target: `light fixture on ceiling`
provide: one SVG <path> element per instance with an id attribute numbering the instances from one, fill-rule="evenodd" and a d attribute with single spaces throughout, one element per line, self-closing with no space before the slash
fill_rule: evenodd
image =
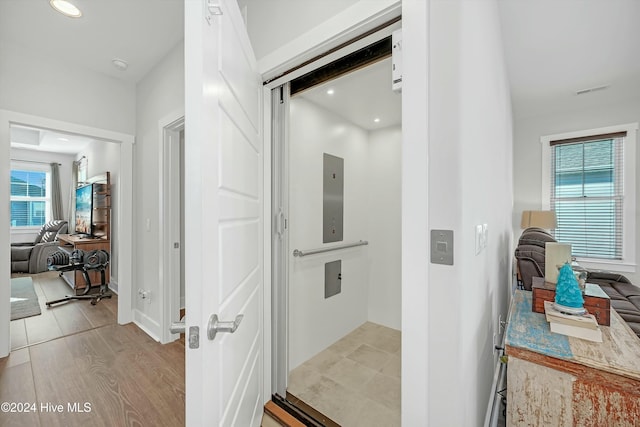
<path id="1" fill-rule="evenodd" d="M 121 71 L 125 71 L 128 67 L 128 63 L 125 60 L 117 58 L 113 58 L 112 60 L 112 64 L 119 70 Z"/>
<path id="2" fill-rule="evenodd" d="M 82 17 L 82 12 L 74 5 L 68 1 L 64 0 L 50 0 L 50 4 L 55 10 L 64 15 L 68 17 L 77 18 Z"/>
<path id="3" fill-rule="evenodd" d="M 380 118 L 374 118 L 374 120 L 372 120 L 376 123 L 379 123 L 380 122 Z"/>
<path id="4" fill-rule="evenodd" d="M 69 139 L 61 137 L 58 137 L 57 140 L 64 142 L 68 142 L 69 140 Z"/>
<path id="5" fill-rule="evenodd" d="M 335 93 L 334 89 L 330 88 L 331 89 L 328 89 L 326 93 L 329 95 L 333 95 Z"/>

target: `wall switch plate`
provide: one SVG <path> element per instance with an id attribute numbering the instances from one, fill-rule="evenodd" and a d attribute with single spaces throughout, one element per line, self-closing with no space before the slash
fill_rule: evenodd
<path id="1" fill-rule="evenodd" d="M 431 230 L 431 263 L 447 265 L 453 265 L 454 261 L 453 251 L 454 247 L 453 236 L 453 230 Z"/>
<path id="2" fill-rule="evenodd" d="M 475 254 L 477 255 L 482 251 L 483 247 L 483 226 L 481 225 L 476 225 L 475 228 Z"/>

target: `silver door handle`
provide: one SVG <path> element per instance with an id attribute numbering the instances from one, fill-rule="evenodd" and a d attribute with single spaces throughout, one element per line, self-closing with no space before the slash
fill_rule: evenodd
<path id="1" fill-rule="evenodd" d="M 185 333 L 185 329 L 186 327 L 184 322 L 172 322 L 170 326 L 170 332 L 173 334 L 178 334 Z"/>
<path id="2" fill-rule="evenodd" d="M 210 318 L 208 324 L 207 331 L 207 335 L 209 340 L 214 340 L 218 332 L 223 333 L 234 333 L 239 326 L 243 318 L 242 314 L 237 315 L 234 321 L 219 321 L 217 314 L 213 314 Z"/>
<path id="3" fill-rule="evenodd" d="M 179 322 L 172 322 L 169 329 L 172 334 L 180 334 L 185 333 L 186 329 L 186 326 L 184 321 L 184 317 L 183 315 Z"/>

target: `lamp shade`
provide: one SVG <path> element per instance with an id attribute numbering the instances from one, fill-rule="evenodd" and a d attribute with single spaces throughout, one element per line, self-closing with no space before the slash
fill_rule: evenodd
<path id="1" fill-rule="evenodd" d="M 531 211 L 523 211 L 522 215 L 521 228 L 525 229 L 531 227 L 537 227 L 548 230 L 557 228 L 557 220 L 556 216 L 555 211 Z"/>

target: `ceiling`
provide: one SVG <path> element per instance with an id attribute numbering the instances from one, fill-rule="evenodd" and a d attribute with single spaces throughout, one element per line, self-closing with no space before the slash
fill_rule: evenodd
<path id="1" fill-rule="evenodd" d="M 71 1 L 83 12 L 82 18 L 74 19 L 61 15 L 50 6 L 48 0 L 0 0 L 0 42 L 13 44 L 33 54 L 48 57 L 134 84 L 143 78 L 184 36 L 184 11 L 183 0 L 75 0 Z M 72 154 L 82 151 L 92 139 L 76 135 L 67 135 L 45 130 L 12 127 L 12 147 L 25 149 Z M 115 57 L 129 62 L 127 71 L 118 70 L 111 62 Z"/>
<path id="2" fill-rule="evenodd" d="M 640 0 L 498 0 L 508 77 L 510 82 L 514 114 L 517 118 L 585 108 L 640 97 L 640 24 Z M 68 18 L 54 11 L 47 0 L 0 0 L 0 41 L 14 44 L 37 55 L 45 55 L 135 84 L 183 38 L 184 28 L 183 0 L 74 0 L 83 13 L 83 17 L 78 19 Z M 392 93 L 376 93 L 389 87 L 389 80 L 380 69 L 368 68 L 331 83 L 336 91 L 332 99 L 326 97 L 326 85 L 303 95 L 314 102 L 346 116 L 351 121 L 369 129 L 372 116 L 390 117 L 378 126 L 395 123 L 391 110 L 399 111 L 399 95 Z M 296 36 L 276 29 L 291 22 L 290 15 L 283 16 L 282 10 L 299 11 L 301 7 L 298 0 L 271 0 L 268 8 L 263 0 L 241 0 L 249 24 L 259 22 L 263 38 L 262 55 L 270 49 L 272 39 L 279 34 L 290 39 Z M 339 0 L 329 2 L 311 1 L 305 6 L 314 11 L 321 9 L 325 3 L 337 11 L 342 7 Z M 302 13 L 296 21 L 299 33 L 315 25 Z M 118 70 L 111 63 L 112 58 L 122 58 L 130 64 L 126 72 Z M 609 88 L 577 96 L 575 91 L 605 85 Z M 381 113 L 372 112 L 371 107 L 382 108 Z"/>
<path id="3" fill-rule="evenodd" d="M 399 124 L 401 123 L 401 94 L 393 92 L 391 88 L 391 57 L 383 60 L 340 77 L 309 89 L 297 95 L 339 115 L 349 121 L 366 130 L 373 130 Z M 332 94 L 327 93 L 328 89 L 332 89 Z M 373 121 L 377 118 L 378 122 Z"/>
<path id="4" fill-rule="evenodd" d="M 70 134 L 16 125 L 12 125 L 10 131 L 11 148 L 14 148 L 48 152 L 52 153 L 75 154 L 85 150 L 89 144 L 96 140 L 91 138 L 79 135 Z"/>
<path id="5" fill-rule="evenodd" d="M 519 118 L 595 107 L 599 105 L 615 103 L 640 96 L 640 0 L 499 0 L 504 50 L 515 118 Z M 576 96 L 576 91 L 608 85 L 607 89 Z"/>
<path id="6" fill-rule="evenodd" d="M 84 13 L 81 18 L 69 18 L 55 11 L 49 4 L 49 0 L 0 0 L 0 41 L 14 44 L 24 49 L 130 82 L 136 83 L 145 75 L 184 37 L 184 13 L 183 0 L 71 0 Z M 119 71 L 111 62 L 116 57 L 128 62 L 129 66 L 126 71 Z"/>

